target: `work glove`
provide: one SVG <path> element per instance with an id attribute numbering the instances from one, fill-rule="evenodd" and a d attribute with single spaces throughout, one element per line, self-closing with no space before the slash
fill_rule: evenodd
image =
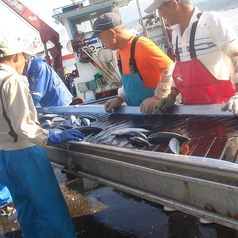
<path id="1" fill-rule="evenodd" d="M 233 112 L 233 114 L 236 115 L 238 114 L 238 92 L 234 94 L 236 95 L 232 97 L 231 97 L 227 103 L 221 108 L 221 111 L 227 111 L 227 110 L 231 112 L 232 110 Z"/>
<path id="2" fill-rule="evenodd" d="M 117 98 L 113 98 L 115 99 L 111 99 L 106 102 L 104 107 L 106 112 L 111 113 L 113 108 L 121 106 L 122 102 Z"/>
<path id="3" fill-rule="evenodd" d="M 153 96 L 153 97 L 148 98 L 143 101 L 140 106 L 140 110 L 142 114 L 151 114 L 154 108 L 158 105 L 159 99 L 157 97 Z"/>
<path id="4" fill-rule="evenodd" d="M 49 130 L 49 136 L 48 140 L 47 145 L 51 145 L 60 144 L 70 140 L 79 141 L 79 140 L 84 138 L 84 135 L 77 129 L 68 129 L 60 133 L 56 133 L 52 131 Z"/>
<path id="5" fill-rule="evenodd" d="M 176 97 L 171 94 L 170 94 L 165 98 L 160 99 L 158 104 L 157 109 L 160 113 L 161 114 L 165 114 L 168 108 L 174 105 L 176 100 Z"/>

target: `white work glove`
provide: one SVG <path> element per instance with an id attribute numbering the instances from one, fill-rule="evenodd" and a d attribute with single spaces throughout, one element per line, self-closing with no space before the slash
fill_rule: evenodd
<path id="1" fill-rule="evenodd" d="M 236 91 L 235 96 L 231 97 L 227 103 L 226 104 L 226 105 L 221 108 L 221 111 L 227 111 L 227 110 L 231 112 L 232 110 L 233 112 L 233 114 L 236 115 L 238 114 L 238 91 L 237 93 Z"/>
<path id="2" fill-rule="evenodd" d="M 111 99 L 106 102 L 104 107 L 106 112 L 111 113 L 113 108 L 121 106 L 122 102 L 123 101 L 121 101 L 117 98 L 113 98 L 115 99 Z"/>
<path id="3" fill-rule="evenodd" d="M 140 106 L 140 110 L 142 114 L 151 114 L 154 108 L 158 105 L 159 99 L 157 97 L 153 96 L 153 97 L 148 98 L 143 101 Z"/>

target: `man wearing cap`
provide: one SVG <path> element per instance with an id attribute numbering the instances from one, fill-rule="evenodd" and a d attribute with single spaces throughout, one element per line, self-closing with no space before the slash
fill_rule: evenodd
<path id="1" fill-rule="evenodd" d="M 171 93 L 167 97 L 160 100 L 158 107 L 159 112 L 166 113 L 167 108 L 174 105 L 175 99 L 179 92 L 181 93 L 183 104 L 226 104 L 220 109 L 223 111 L 229 110 L 238 115 L 238 96 L 237 92 L 238 74 L 237 76 L 238 68 L 237 64 L 238 60 L 238 42 L 232 29 L 219 13 L 211 12 L 200 12 L 197 7 L 193 7 L 189 0 L 172 0 L 168 1 L 162 0 L 155 0 L 144 12 L 149 13 L 153 12 L 158 9 L 160 16 L 167 20 L 172 30 L 172 43 L 176 58 L 176 64 L 173 73 L 173 79 L 176 86 L 172 87 Z"/>
<path id="2" fill-rule="evenodd" d="M 101 41 L 108 49 L 117 50 L 118 63 L 121 74 L 123 87 L 118 90 L 118 97 L 107 101 L 105 105 L 105 109 L 107 112 L 111 112 L 113 108 L 120 106 L 125 101 L 130 106 L 140 106 L 141 113 L 146 114 L 150 114 L 157 105 L 160 99 L 167 96 L 170 90 L 171 81 L 172 77 L 173 61 L 165 54 L 151 41 L 145 37 L 137 37 L 128 31 L 122 21 L 120 15 L 114 12 L 110 12 L 102 15 L 94 22 L 94 33 L 91 38 L 98 36 Z"/>
<path id="3" fill-rule="evenodd" d="M 18 213 L 18 219 L 24 238 L 30 238 L 37 237 L 41 238 L 52 237 L 63 238 L 67 237 L 72 238 L 76 237 L 69 211 L 60 189 L 56 178 L 49 160 L 43 147 L 46 145 L 52 145 L 62 143 L 68 140 L 78 140 L 84 136 L 77 130 L 71 129 L 58 134 L 41 128 L 37 118 L 37 113 L 31 96 L 29 92 L 27 79 L 23 76 L 21 76 L 27 55 L 20 44 L 18 40 L 8 40 L 4 39 L 0 41 L 0 136 L 0 179 L 8 188 L 12 196 L 15 207 Z"/>

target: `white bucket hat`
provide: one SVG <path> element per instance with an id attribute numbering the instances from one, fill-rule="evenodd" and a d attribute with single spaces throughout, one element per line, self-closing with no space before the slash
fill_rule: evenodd
<path id="1" fill-rule="evenodd" d="M 32 55 L 28 53 L 27 53 L 25 48 L 22 43 L 18 40 L 14 39 L 1 39 L 0 42 L 0 58 L 1 58 L 12 55 L 19 53 L 25 53 L 23 54 L 27 57 L 29 57 Z"/>
<path id="2" fill-rule="evenodd" d="M 168 2 L 170 1 L 167 0 L 154 0 L 154 2 L 148 7 L 144 10 L 146 13 L 151 13 L 157 10 L 163 3 Z"/>

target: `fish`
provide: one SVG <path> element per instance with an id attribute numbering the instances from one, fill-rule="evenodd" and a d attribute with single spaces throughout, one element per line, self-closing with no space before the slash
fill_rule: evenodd
<path id="1" fill-rule="evenodd" d="M 175 154 L 179 154 L 180 148 L 180 143 L 176 138 L 172 138 L 169 142 L 169 147 L 171 151 Z"/>
<path id="2" fill-rule="evenodd" d="M 148 141 L 140 137 L 138 137 L 134 136 L 136 137 L 131 137 L 129 140 L 130 144 L 137 146 L 149 146 L 150 144 Z"/>
<path id="3" fill-rule="evenodd" d="M 102 131 L 103 129 L 98 127 L 92 126 L 85 126 L 76 128 L 77 129 L 82 133 L 85 135 L 88 135 L 94 133 L 92 134 L 96 134 Z"/>
<path id="4" fill-rule="evenodd" d="M 125 136 L 130 138 L 131 137 L 139 137 L 147 141 L 148 141 L 148 139 L 146 135 L 139 131 L 136 131 L 133 130 L 126 132 Z"/>
<path id="5" fill-rule="evenodd" d="M 97 119 L 91 116 L 85 115 L 78 117 L 81 119 L 85 118 L 89 120 L 91 121 L 89 122 L 95 122 L 96 120 Z"/>
<path id="6" fill-rule="evenodd" d="M 156 133 L 150 134 L 148 137 L 150 143 L 158 143 L 162 142 L 165 143 L 169 143 L 169 142 L 172 138 L 176 138 L 179 142 L 184 142 L 189 140 L 190 139 L 179 134 L 170 132 L 158 132 Z"/>
<path id="7" fill-rule="evenodd" d="M 52 119 L 52 122 L 61 122 L 65 121 L 65 118 L 61 117 L 57 117 L 59 116 L 55 117 Z"/>
<path id="8" fill-rule="evenodd" d="M 55 117 L 59 117 L 61 115 L 57 114 L 45 114 L 38 117 L 39 120 L 51 120 Z"/>
<path id="9" fill-rule="evenodd" d="M 71 115 L 70 118 L 71 124 L 73 125 L 74 124 L 76 120 L 76 116 L 75 115 Z"/>
<path id="10" fill-rule="evenodd" d="M 81 120 L 81 125 L 84 126 L 90 126 L 91 125 L 91 121 L 87 118 L 83 118 L 79 119 Z"/>
<path id="11" fill-rule="evenodd" d="M 136 127 L 134 128 L 125 128 L 117 130 L 111 133 L 113 135 L 120 135 L 118 136 L 125 135 L 127 132 L 132 131 L 136 131 L 144 133 L 146 133 L 150 132 L 149 130 L 141 128 L 136 128 Z"/>
<path id="12" fill-rule="evenodd" d="M 76 118 L 75 122 L 76 126 L 81 126 L 81 122 L 82 122 L 80 118 L 78 118 L 80 117 Z"/>

